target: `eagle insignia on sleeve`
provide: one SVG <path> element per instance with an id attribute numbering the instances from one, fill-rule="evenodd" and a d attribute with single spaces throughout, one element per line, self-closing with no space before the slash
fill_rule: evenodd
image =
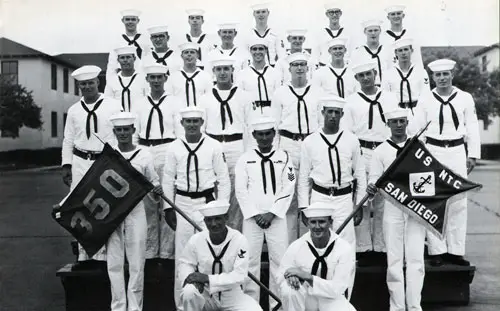
<path id="1" fill-rule="evenodd" d="M 295 175 L 293 171 L 293 168 L 289 168 L 288 177 L 289 181 L 293 181 L 295 179 Z"/>
<path id="2" fill-rule="evenodd" d="M 241 249 L 240 248 L 240 252 L 238 254 L 239 259 L 240 258 L 244 258 L 246 251 L 245 251 Z"/>
<path id="3" fill-rule="evenodd" d="M 429 84 L 429 78 L 424 78 L 424 84 Z"/>

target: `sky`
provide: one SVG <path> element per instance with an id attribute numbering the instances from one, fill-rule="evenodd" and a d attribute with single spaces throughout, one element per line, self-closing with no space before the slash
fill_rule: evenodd
<path id="1" fill-rule="evenodd" d="M 215 33 L 217 22 L 239 22 L 240 29 L 248 29 L 254 24 L 249 0 L 140 0 L 0 0 L 0 35 L 52 55 L 63 53 L 76 53 L 109 52 L 123 30 L 120 11 L 124 9 L 134 8 L 143 11 L 138 31 L 144 31 L 151 26 L 165 24 L 169 26 L 172 32 L 182 35 L 188 28 L 185 9 L 198 7 L 206 10 L 204 31 Z M 405 26 L 413 31 L 415 39 L 423 46 L 472 45 L 489 45 L 499 41 L 499 0 L 394 0 L 342 0 L 343 10 L 342 23 L 357 35 L 362 35 L 360 23 L 364 18 L 378 18 L 388 23 L 383 9 L 389 4 L 403 4 L 407 6 Z M 271 4 L 269 24 L 281 31 L 291 28 L 307 28 L 311 33 L 325 27 L 328 21 L 324 14 L 323 0 L 273 0 Z"/>

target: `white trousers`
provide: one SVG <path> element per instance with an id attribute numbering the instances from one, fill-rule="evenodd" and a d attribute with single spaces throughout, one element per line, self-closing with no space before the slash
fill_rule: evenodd
<path id="1" fill-rule="evenodd" d="M 288 245 L 287 223 L 286 219 L 275 217 L 269 228 L 265 229 L 260 228 L 253 218 L 244 220 L 243 225 L 243 235 L 247 238 L 249 245 L 249 272 L 253 274 L 256 278 L 260 280 L 261 264 L 261 256 L 264 239 L 266 240 L 269 259 L 269 288 L 274 293 L 278 293 L 278 288 L 276 282 L 277 274 L 280 263 Z M 260 298 L 260 287 L 248 277 L 245 282 L 245 293 L 252 297 L 255 301 L 259 302 Z M 270 297 L 270 311 L 275 305 L 274 300 Z"/>
<path id="2" fill-rule="evenodd" d="M 297 239 L 300 235 L 300 225 L 298 222 L 298 209 L 297 188 L 298 184 L 296 184 L 294 194 L 289 208 L 286 215 L 287 219 L 288 230 L 289 236 L 289 243 L 291 243 Z M 280 136 L 280 148 L 286 151 L 289 155 L 292 161 L 296 177 L 298 176 L 300 160 L 300 156 L 301 148 L 302 141 L 295 141 L 286 137 Z"/>
<path id="3" fill-rule="evenodd" d="M 141 201 L 130 213 L 110 237 L 107 244 L 107 265 L 108 273 L 111 285 L 111 311 L 142 311 L 143 301 L 144 273 L 146 242 L 147 225 L 143 202 Z M 128 285 L 126 288 L 124 272 L 125 255 L 128 261 L 129 275 Z"/>
<path id="4" fill-rule="evenodd" d="M 464 256 L 465 254 L 465 248 L 467 224 L 467 198 L 466 194 L 460 194 L 458 199 L 452 199 L 448 205 L 447 224 L 443 239 L 439 239 L 431 233 L 426 234 L 429 243 L 428 248 L 430 255 L 437 255 L 447 253 Z M 431 153 L 437 160 L 462 177 L 467 177 L 466 156 L 464 145 L 448 148 L 435 146 L 428 144 L 426 146 Z"/>
<path id="5" fill-rule="evenodd" d="M 333 221 L 332 229 L 336 231 L 345 220 L 352 213 L 353 209 L 352 193 L 339 196 L 328 196 L 312 190 L 311 195 L 311 203 L 320 202 L 330 203 L 334 208 L 332 217 Z M 356 239 L 353 221 L 352 219 L 342 231 L 339 235 L 348 242 L 349 242 L 352 247 L 353 252 L 352 253 L 353 259 L 355 262 Z M 355 278 L 355 266 L 351 274 L 351 278 L 348 290 L 348 297 L 350 300 Z"/>
<path id="6" fill-rule="evenodd" d="M 413 218 L 386 200 L 384 215 L 384 235 L 387 252 L 387 284 L 390 295 L 390 311 L 423 311 L 420 305 L 421 299 L 421 293 L 423 285 L 425 273 L 424 256 L 424 247 L 426 231 L 424 226 L 420 224 Z M 403 265 L 406 264 L 406 279 L 403 273 Z"/>
<path id="7" fill-rule="evenodd" d="M 182 289 L 181 300 L 184 311 L 262 311 L 262 310 L 258 303 L 248 295 L 245 295 L 239 287 L 233 289 L 228 291 L 221 292 L 221 300 L 218 299 L 218 293 L 211 297 L 206 290 L 201 294 L 193 284 L 188 284 Z"/>
<path id="8" fill-rule="evenodd" d="M 363 218 L 360 224 L 355 228 L 357 243 L 356 251 L 359 252 L 373 251 L 380 252 L 385 252 L 385 245 L 383 235 L 383 226 L 384 198 L 379 194 L 377 194 L 371 201 L 366 208 L 363 208 Z M 362 148 L 363 158 L 366 165 L 367 177 L 369 173 L 369 166 L 373 152 L 373 149 Z M 373 211 L 373 218 L 371 218 L 371 214 Z"/>
<path id="9" fill-rule="evenodd" d="M 228 211 L 228 220 L 227 225 L 232 228 L 241 232 L 242 228 L 243 216 L 238 203 L 235 193 L 235 169 L 236 163 L 239 158 L 244 152 L 244 145 L 243 140 L 240 140 L 232 142 L 222 142 L 224 157 L 228 167 L 231 185 L 230 200 L 229 198 L 230 207 Z"/>
<path id="10" fill-rule="evenodd" d="M 73 154 L 72 163 L 72 167 L 71 171 L 72 173 L 72 177 L 71 190 L 73 190 L 81 180 L 90 168 L 95 161 L 91 160 L 83 159 Z M 78 257 L 78 261 L 84 261 L 92 259 L 96 260 L 105 261 L 106 259 L 106 246 L 103 246 L 91 259 L 88 255 L 82 246 L 78 244 L 79 253 Z"/>
<path id="11" fill-rule="evenodd" d="M 285 280 L 280 286 L 281 294 L 281 298 L 283 305 L 283 310 L 290 311 L 354 311 L 356 310 L 343 295 L 340 296 L 336 299 L 331 299 L 313 296 L 309 294 L 307 289 L 302 285 L 298 290 L 292 289 Z"/>
<path id="12" fill-rule="evenodd" d="M 179 280 L 177 267 L 179 266 L 179 260 L 185 245 L 186 245 L 190 238 L 198 231 L 186 220 L 180 214 L 176 213 L 177 225 L 175 237 L 175 265 L 176 269 L 174 287 L 174 297 L 177 308 L 181 308 L 180 297 L 182 289 L 182 280 Z M 203 216 L 198 209 L 206 204 L 205 198 L 194 199 L 176 194 L 175 200 L 175 204 L 183 211 L 197 224 L 204 230 L 206 230 L 206 226 L 203 220 Z"/>
<path id="13" fill-rule="evenodd" d="M 159 258 L 174 259 L 175 247 L 175 231 L 165 222 L 162 210 L 163 209 L 163 205 L 168 203 L 162 201 L 158 203 L 153 200 L 147 195 L 144 199 L 147 221 L 148 226 L 146 248 L 146 259 Z M 155 146 L 147 147 L 153 156 L 155 170 L 160 178 L 160 183 L 163 175 L 163 170 L 165 162 L 165 152 L 169 144 L 168 143 Z"/>

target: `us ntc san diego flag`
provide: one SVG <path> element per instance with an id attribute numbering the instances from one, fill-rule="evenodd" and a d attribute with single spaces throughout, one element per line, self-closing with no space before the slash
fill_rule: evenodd
<path id="1" fill-rule="evenodd" d="M 447 211 L 449 203 L 461 198 L 463 193 L 483 186 L 468 180 L 460 176 L 436 160 L 426 148 L 421 141 L 414 137 L 408 143 L 399 155 L 379 179 L 376 184 L 386 199 L 416 219 L 435 235 L 442 238 L 446 228 Z"/>
<path id="2" fill-rule="evenodd" d="M 54 207 L 52 217 L 63 227 L 75 237 L 91 258 L 107 242 L 110 236 L 132 210 L 154 186 L 139 172 L 117 151 L 112 148 L 109 144 L 105 144 L 102 154 L 93 164 L 78 184 L 63 201 Z"/>

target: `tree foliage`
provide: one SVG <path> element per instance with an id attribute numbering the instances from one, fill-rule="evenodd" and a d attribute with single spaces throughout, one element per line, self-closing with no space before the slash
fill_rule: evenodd
<path id="1" fill-rule="evenodd" d="M 481 72 L 479 63 L 475 58 L 469 58 L 459 57 L 457 52 L 452 49 L 445 51 L 426 53 L 423 54 L 423 60 L 425 65 L 437 59 L 444 58 L 454 59 L 457 62 L 455 70 L 453 84 L 461 90 L 471 93 L 474 99 L 476 106 L 476 110 L 479 120 L 483 120 L 486 126 L 491 122 L 490 117 L 497 116 L 500 114 L 500 72 L 498 68 L 492 72 Z M 431 78 L 431 88 L 436 87 Z M 433 74 L 429 71 L 429 78 Z"/>
<path id="2" fill-rule="evenodd" d="M 41 108 L 36 105 L 33 99 L 32 92 L 20 85 L 11 83 L 8 80 L 0 78 L 0 130 L 4 135 L 1 136 L 8 136 L 15 138 L 19 137 L 19 129 L 25 126 L 34 129 L 42 130 Z"/>

